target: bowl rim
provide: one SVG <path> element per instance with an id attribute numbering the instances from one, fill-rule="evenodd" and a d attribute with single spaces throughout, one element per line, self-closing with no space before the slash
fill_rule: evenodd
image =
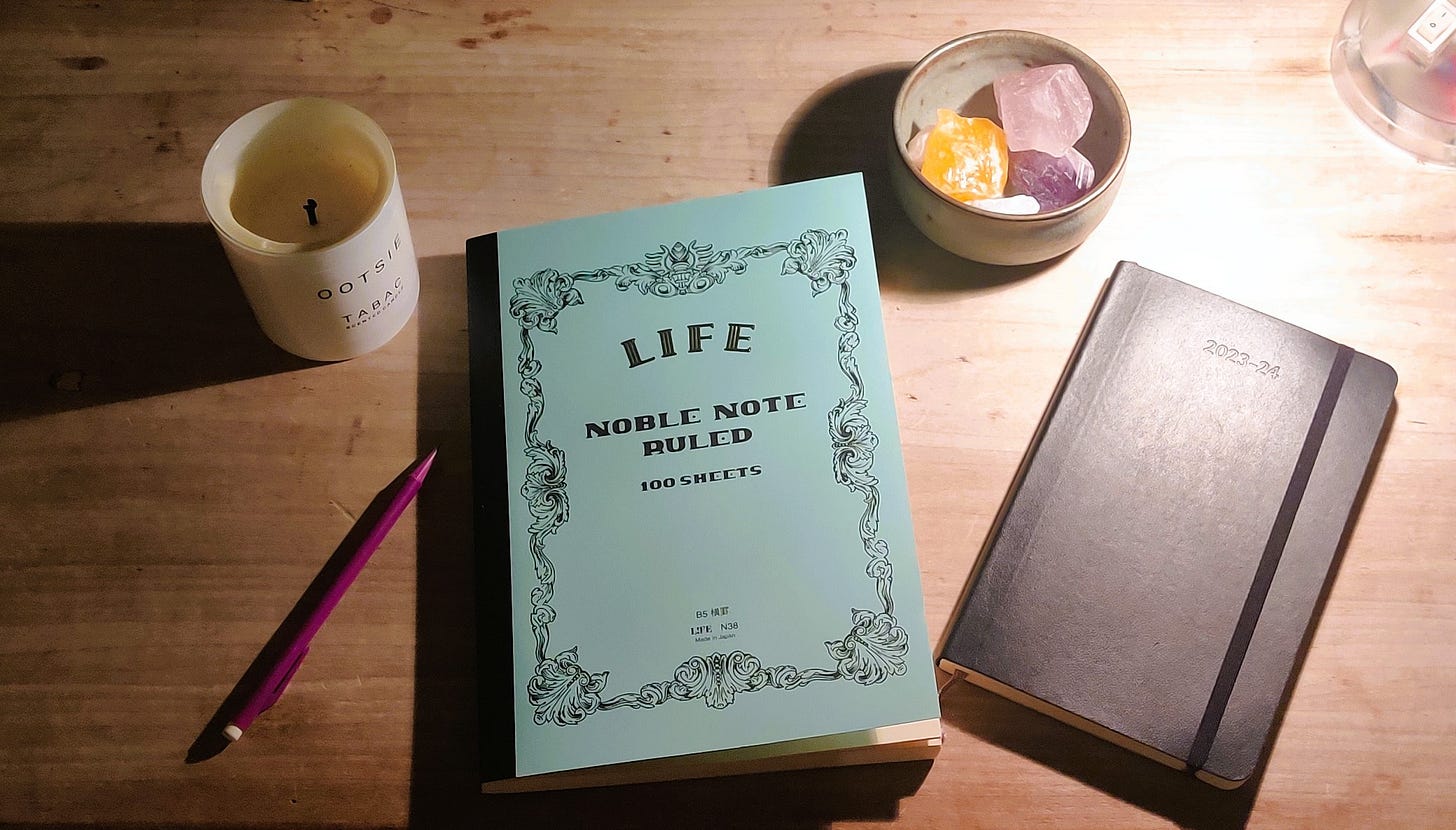
<path id="1" fill-rule="evenodd" d="M 1120 177 L 1130 150 L 1131 136 L 1130 112 L 1120 88 L 1104 68 L 1080 49 L 1055 37 L 1037 32 L 1015 29 L 990 29 L 966 34 L 941 44 L 922 57 L 910 70 L 901 84 L 890 114 L 890 134 L 901 163 L 910 170 L 921 185 L 943 201 L 977 216 L 1026 223 L 1055 221 L 1076 212 L 1098 198 Z M 895 124 L 898 115 L 905 107 L 911 83 L 923 69 L 965 45 L 990 38 L 1005 36 L 1024 40 L 1037 41 L 1068 53 L 1086 64 L 1111 93 L 1116 105 L 1121 135 L 1111 168 L 1102 175 L 1095 186 L 1076 200 L 1055 210 L 1026 215 L 1006 214 L 979 208 L 950 196 L 931 183 L 910 161 L 905 144 L 895 133 Z"/>

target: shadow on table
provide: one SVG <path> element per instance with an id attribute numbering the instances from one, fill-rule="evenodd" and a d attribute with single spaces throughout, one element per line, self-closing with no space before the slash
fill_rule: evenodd
<path id="1" fill-rule="evenodd" d="M 5 274 L 0 293 L 0 421 L 162 394 L 317 365 L 276 348 L 260 330 L 211 228 L 204 224 L 6 224 L 0 224 L 0 258 Z"/>
<path id="2" fill-rule="evenodd" d="M 1257 779 L 1234 791 L 1220 790 L 1183 773 L 1164 766 L 958 679 L 942 696 L 943 719 L 948 726 L 975 735 L 1149 812 L 1159 814 L 1182 827 L 1204 830 L 1232 830 L 1245 827 L 1261 783 Z"/>
<path id="3" fill-rule="evenodd" d="M 995 266 L 965 260 L 938 247 L 911 225 L 895 196 L 889 176 L 891 144 L 891 113 L 898 90 L 912 65 L 907 63 L 870 68 L 845 76 L 822 88 L 796 111 L 781 132 L 773 152 L 774 183 L 786 183 L 862 171 L 882 288 L 916 294 L 971 293 L 995 289 L 1047 270 L 1067 255 L 1026 266 Z"/>
<path id="4" fill-rule="evenodd" d="M 303 657 L 300 653 L 287 665 L 283 662 L 288 656 L 288 648 L 295 638 L 308 627 L 311 615 L 324 606 L 326 596 L 353 562 L 356 554 L 407 482 L 413 463 L 377 494 L 360 514 L 318 573 L 262 648 L 236 685 L 204 726 L 186 754 L 185 763 L 192 764 L 207 761 L 224 751 L 230 744 L 223 731 L 241 712 L 249 696 L 262 687 L 275 667 L 284 666 L 279 695 L 284 690 Z"/>
<path id="5" fill-rule="evenodd" d="M 694 827 L 819 828 L 839 820 L 887 820 L 896 817 L 899 800 L 915 792 L 931 767 L 928 761 L 569 791 L 484 796 L 479 793 L 481 760 L 490 765 L 510 756 L 510 731 L 493 720 L 482 731 L 477 712 L 479 696 L 508 692 L 510 665 L 506 647 L 510 625 L 502 570 L 502 539 L 481 539 L 474 545 L 468 356 L 464 256 L 425 257 L 420 262 L 423 289 L 418 309 L 419 351 L 418 421 L 420 454 L 436 446 L 441 450 L 428 482 L 418 495 L 416 669 L 409 825 L 420 828 L 487 827 Z M 489 605 L 478 627 L 488 634 L 477 641 L 476 562 L 493 569 L 482 591 Z M 503 718 L 509 718 L 509 697 L 494 706 Z M 478 676 L 477 662 L 497 667 L 489 676 Z"/>
<path id="6" fill-rule="evenodd" d="M 1235 830 L 1247 825 L 1267 768 L 1262 763 L 1250 780 L 1233 791 L 1222 790 L 1197 780 L 1187 773 L 1176 771 L 962 681 L 956 681 L 942 697 L 943 721 L 1008 749 L 1141 808 L 1163 816 L 1183 827 L 1205 830 Z M 1272 726 L 1276 742 L 1297 680 L 1317 631 L 1358 517 L 1376 473 L 1398 411 L 1398 403 L 1393 403 L 1377 440 L 1373 462 L 1368 466 L 1334 556 L 1332 567 L 1314 607 L 1314 622 L 1300 645 L 1289 684 L 1284 692 Z"/>

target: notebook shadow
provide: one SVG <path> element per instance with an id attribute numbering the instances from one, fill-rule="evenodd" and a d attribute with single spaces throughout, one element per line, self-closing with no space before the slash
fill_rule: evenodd
<path id="1" fill-rule="evenodd" d="M 477 704 L 475 567 L 472 530 L 471 451 L 464 254 L 419 258 L 422 290 L 416 312 L 418 334 L 417 427 L 419 451 L 440 450 L 428 485 L 417 494 L 415 680 L 409 809 L 409 826 L 423 828 L 481 826 L 486 816 L 480 809 Z"/>
<path id="2" fill-rule="evenodd" d="M 510 666 L 508 658 L 498 651 L 509 633 L 508 609 L 500 594 L 488 600 L 496 614 L 480 625 L 491 633 L 477 643 L 476 566 L 495 551 L 486 539 L 474 544 L 465 260 L 463 254 L 420 259 L 422 292 L 417 312 L 419 337 L 418 422 L 420 454 L 438 446 L 440 452 L 428 483 L 417 496 L 417 585 L 415 693 L 409 812 L 409 826 L 423 828 L 546 826 L 607 828 L 653 826 L 690 827 L 821 828 L 840 820 L 888 820 L 897 816 L 899 800 L 915 792 L 930 770 L 929 761 L 800 771 L 594 789 L 484 796 L 480 792 L 480 769 L 511 751 L 510 740 L 489 723 L 484 733 L 477 714 L 480 695 L 498 695 L 503 686 L 501 675 L 481 676 L 476 665 Z"/>
<path id="3" fill-rule="evenodd" d="M 1166 818 L 1182 827 L 1200 830 L 1233 830 L 1247 826 L 1267 768 L 1262 763 L 1251 779 L 1235 790 L 1220 790 L 1187 774 L 1142 757 L 968 683 L 959 680 L 951 685 L 941 699 L 944 722 L 1079 780 L 1121 800 Z M 1275 745 L 1296 684 L 1320 624 L 1355 525 L 1379 465 L 1400 405 L 1395 401 L 1387 415 L 1375 447 L 1374 462 L 1368 466 L 1336 550 L 1330 570 L 1314 607 L 1314 622 L 1300 644 L 1289 683 L 1284 690 L 1271 727 Z"/>
<path id="4" fill-rule="evenodd" d="M 903 63 L 864 69 L 843 77 L 820 89 L 793 114 L 779 135 L 772 153 L 774 183 L 786 183 L 855 172 L 863 173 L 881 288 L 923 295 L 975 293 L 998 289 L 1049 269 L 1067 256 L 1025 266 L 998 266 L 968 261 L 939 248 L 910 223 L 894 194 L 890 178 L 891 114 L 898 90 L 913 64 Z"/>
<path id="5" fill-rule="evenodd" d="M 932 762 L 926 761 L 856 767 L 832 768 L 617 787 L 488 797 L 484 803 L 489 825 L 510 827 L 543 826 L 555 828 L 638 828 L 645 827 L 698 828 L 780 828 L 784 830 L 820 830 L 840 821 L 891 821 L 897 817 L 899 800 L 916 792 L 928 773 Z"/>
<path id="6" fill-rule="evenodd" d="M 6 341 L 0 366 L 0 421 L 145 397 L 304 368 L 316 364 L 284 352 L 269 341 L 258 326 L 211 228 L 202 223 L 34 224 L 0 223 L 0 261 L 5 263 L 8 277 L 0 305 L 0 328 Z"/>

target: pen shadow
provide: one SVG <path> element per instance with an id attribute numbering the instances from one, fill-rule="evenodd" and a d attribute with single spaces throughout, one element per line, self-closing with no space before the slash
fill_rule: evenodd
<path id="1" fill-rule="evenodd" d="M 891 117 L 897 93 L 913 64 L 901 63 L 868 68 L 846 75 L 821 88 L 792 115 L 778 137 L 772 156 L 775 183 L 795 182 L 855 172 L 863 174 L 880 284 L 884 290 L 931 296 L 993 291 L 1048 270 L 1068 255 L 1024 266 L 998 266 L 970 261 L 945 251 L 919 232 L 909 220 L 894 194 L 889 169 L 892 148 Z"/>
<path id="2" fill-rule="evenodd" d="M 406 482 L 413 464 L 376 495 L 345 536 L 228 695 L 202 729 L 185 756 L 185 763 L 194 764 L 209 760 L 222 752 L 230 744 L 222 730 L 241 709 L 252 692 L 263 684 L 272 667 L 285 656 L 290 641 L 304 628 L 311 611 L 316 607 L 344 569 Z"/>
<path id="3" fill-rule="evenodd" d="M 1272 741 L 1253 776 L 1237 789 L 1223 790 L 1195 779 L 1192 775 L 1157 763 L 966 682 L 954 682 L 942 700 L 943 718 L 947 723 L 1085 783 L 1119 799 L 1193 830 L 1239 830 L 1246 827 L 1263 783 L 1269 755 L 1275 745 L 1295 689 L 1335 583 L 1351 537 L 1396 419 L 1399 403 L 1393 402 L 1375 445 L 1372 463 L 1367 468 L 1332 560 L 1331 567 L 1314 606 L 1313 621 L 1302 640 L 1271 726 Z"/>
<path id="4" fill-rule="evenodd" d="M 422 290 L 418 311 L 418 449 L 440 448 L 430 479 L 417 496 L 417 593 L 415 693 L 409 813 L 410 827 L 423 828 L 550 826 L 603 828 L 655 826 L 690 827 L 823 828 L 842 820 L 889 820 L 897 817 L 899 800 L 916 792 L 930 770 L 930 761 L 809 770 L 589 789 L 485 796 L 480 793 L 483 768 L 494 770 L 512 760 L 509 586 L 503 548 L 492 540 L 472 540 L 474 511 L 465 257 L 454 255 L 420 259 Z M 486 708 L 501 715 L 480 723 L 481 696 L 490 698 Z M 477 615 L 477 582 L 488 607 Z M 476 666 L 500 667 L 484 677 Z M 491 569 L 477 576 L 477 566 Z"/>
<path id="5" fill-rule="evenodd" d="M 211 227 L 200 223 L 0 223 L 0 261 L 6 265 L 0 314 L 4 360 L 0 362 L 0 422 L 162 394 L 318 365 L 287 353 L 270 342 L 258 326 Z"/>

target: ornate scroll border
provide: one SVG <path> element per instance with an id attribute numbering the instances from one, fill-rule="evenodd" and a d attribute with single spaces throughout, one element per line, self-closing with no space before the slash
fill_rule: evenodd
<path id="1" fill-rule="evenodd" d="M 791 690 L 818 681 L 845 680 L 869 686 L 905 673 L 909 637 L 895 618 L 888 544 L 879 537 L 879 490 L 872 468 L 878 440 L 865 413 L 865 389 L 854 354 L 859 344 L 857 311 L 851 302 L 849 277 L 857 261 L 846 230 L 809 229 L 792 241 L 717 251 L 696 240 L 664 246 L 635 263 L 567 274 L 548 268 L 514 280 L 509 312 L 520 325 L 519 387 L 527 402 L 524 432 L 527 471 L 520 493 L 530 513 L 529 547 L 536 583 L 531 592 L 530 624 L 534 636 L 536 668 L 526 687 L 535 723 L 565 726 L 579 723 L 598 711 L 620 708 L 651 708 L 672 700 L 700 700 L 713 709 L 727 708 L 741 694 L 768 688 Z M 835 481 L 862 496 L 865 506 L 859 521 L 859 533 L 868 561 L 865 572 L 875 583 L 880 604 L 877 610 L 851 609 L 850 629 L 841 639 L 824 642 L 833 667 L 765 666 L 757 656 L 739 650 L 694 656 L 679 665 L 671 678 L 645 684 L 637 691 L 603 699 L 609 671 L 593 672 L 580 663 L 577 646 L 549 655 L 549 627 L 557 616 L 552 604 L 556 569 L 547 554 L 547 539 L 569 521 L 566 457 L 537 429 L 546 406 L 531 331 L 557 332 L 557 319 L 568 307 L 584 304 L 578 284 L 612 281 L 617 289 L 662 298 L 699 294 L 746 272 L 751 261 L 786 253 L 780 274 L 807 278 L 813 297 L 838 286 L 838 365 L 848 382 L 848 394 L 827 412 Z"/>

